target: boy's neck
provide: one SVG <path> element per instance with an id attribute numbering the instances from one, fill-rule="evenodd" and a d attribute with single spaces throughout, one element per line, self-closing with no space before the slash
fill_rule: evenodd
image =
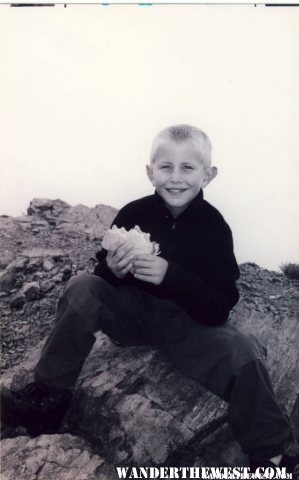
<path id="1" fill-rule="evenodd" d="M 170 212 L 172 216 L 174 219 L 178 217 L 181 213 L 187 209 L 190 204 L 180 209 L 176 209 L 170 206 L 165 203 L 164 203 L 166 207 Z"/>
<path id="2" fill-rule="evenodd" d="M 202 188 L 195 198 L 193 198 L 191 202 L 183 207 L 178 207 L 178 208 L 168 205 L 159 194 L 155 191 L 155 195 L 157 196 L 159 200 L 171 214 L 174 219 L 175 219 L 191 206 L 191 205 L 195 203 L 197 199 L 203 200 L 203 193 Z"/>

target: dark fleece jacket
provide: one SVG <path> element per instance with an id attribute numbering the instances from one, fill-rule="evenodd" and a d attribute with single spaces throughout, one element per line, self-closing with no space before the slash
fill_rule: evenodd
<path id="1" fill-rule="evenodd" d="M 235 282 L 239 277 L 239 269 L 234 255 L 232 235 L 229 227 L 218 210 L 203 199 L 202 189 L 189 206 L 178 216 L 174 219 L 161 198 L 157 193 L 137 200 L 128 204 L 120 210 L 113 223 L 118 227 L 123 227 L 130 229 L 137 225 L 145 232 L 151 234 L 151 240 L 159 243 L 161 252 L 160 256 L 168 261 L 168 267 L 164 279 L 159 285 L 155 285 L 135 279 L 130 273 L 122 280 L 115 277 L 108 267 L 105 259 L 107 251 L 103 249 L 97 253 L 98 264 L 96 265 L 94 273 L 114 285 L 131 284 L 160 298 L 172 299 L 188 313 L 193 319 L 202 324 L 211 325 L 220 325 L 226 321 L 230 311 L 240 298 Z"/>

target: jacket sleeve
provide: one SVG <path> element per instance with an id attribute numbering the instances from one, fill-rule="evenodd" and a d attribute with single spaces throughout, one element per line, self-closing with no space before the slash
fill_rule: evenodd
<path id="1" fill-rule="evenodd" d="M 109 268 L 106 260 L 107 250 L 103 248 L 95 254 L 98 262 L 95 267 L 94 274 L 103 278 L 103 279 L 116 286 L 124 283 L 124 279 L 120 279 L 115 276 Z M 123 227 L 128 228 L 130 220 L 127 214 L 125 209 L 121 209 L 118 213 L 111 225 L 111 228 L 114 224 L 118 227 Z"/>
<path id="2" fill-rule="evenodd" d="M 173 262 L 169 262 L 168 268 L 165 276 L 160 286 L 165 294 L 176 301 L 183 308 L 199 323 L 209 325 L 222 325 L 228 318 L 229 312 L 238 301 L 239 295 L 235 282 L 239 277 L 239 269 L 234 256 L 232 235 L 228 226 L 221 235 L 217 235 L 205 253 L 205 258 L 200 275 L 186 270 L 179 265 Z"/>

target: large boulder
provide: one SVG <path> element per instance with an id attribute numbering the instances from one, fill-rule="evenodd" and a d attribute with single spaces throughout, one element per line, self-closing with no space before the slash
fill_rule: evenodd
<path id="1" fill-rule="evenodd" d="M 94 349 L 87 362 L 80 378 L 68 422 L 70 428 L 90 441 L 113 464 L 148 465 L 160 465 L 169 462 L 175 453 L 185 448 L 196 438 L 204 438 L 213 433 L 224 422 L 226 415 L 226 405 L 214 396 L 205 391 L 197 382 L 183 376 L 156 350 L 140 347 L 123 347 L 112 344 L 106 336 L 99 334 Z"/>
<path id="2" fill-rule="evenodd" d="M 186 463 L 190 465 L 206 463 L 215 466 L 223 464 L 238 465 L 246 465 L 247 458 L 243 456 L 226 423 L 227 413 L 227 405 L 216 397 L 204 390 L 197 382 L 182 375 L 156 350 L 143 347 L 123 347 L 113 344 L 104 334 L 98 334 L 96 343 L 85 365 L 79 380 L 70 411 L 63 428 L 87 439 L 95 449 L 113 465 L 153 465 Z M 251 311 L 246 294 L 234 312 L 231 321 L 244 331 L 257 334 L 268 349 L 268 366 L 273 379 L 278 401 L 292 423 L 294 436 L 299 436 L 298 410 L 299 398 L 299 353 L 296 340 L 299 336 L 299 325 L 297 312 L 276 316 L 267 309 L 267 302 L 261 302 L 266 311 Z M 30 381 L 39 354 L 36 350 L 22 366 L 8 371 L 4 376 L 3 382 L 5 387 L 20 388 Z"/>

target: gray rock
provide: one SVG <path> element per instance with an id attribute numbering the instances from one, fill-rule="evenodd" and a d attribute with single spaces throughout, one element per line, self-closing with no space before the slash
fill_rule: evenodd
<path id="1" fill-rule="evenodd" d="M 84 205 L 77 205 L 69 209 L 58 218 L 56 227 L 59 231 L 63 231 L 64 233 L 77 232 L 85 232 L 90 240 L 98 239 L 102 239 L 106 231 L 109 227 L 117 214 L 117 210 L 107 206 L 102 205 L 98 205 L 94 208 L 90 208 Z"/>
<path id="2" fill-rule="evenodd" d="M 12 262 L 8 265 L 8 268 L 16 272 L 23 272 L 25 269 L 28 263 L 28 261 L 26 258 L 18 257 Z"/>
<path id="3" fill-rule="evenodd" d="M 46 257 L 43 261 L 42 266 L 45 271 L 49 271 L 53 269 L 55 265 L 55 263 L 49 259 L 47 258 Z"/>
<path id="4" fill-rule="evenodd" d="M 35 273 L 33 278 L 35 279 L 33 280 L 38 280 L 43 279 L 48 277 L 48 274 L 46 272 L 42 271 L 39 271 Z"/>
<path id="5" fill-rule="evenodd" d="M 113 207 L 101 204 L 99 204 L 94 207 L 93 213 L 96 218 L 102 223 L 106 226 L 110 226 L 110 225 L 114 219 L 117 213 L 117 209 L 113 208 Z"/>
<path id="6" fill-rule="evenodd" d="M 30 257 L 26 266 L 26 272 L 28 273 L 32 273 L 38 271 L 40 268 L 42 263 L 42 259 L 38 257 L 32 257 L 31 259 Z"/>
<path id="7" fill-rule="evenodd" d="M 0 287 L 4 292 L 9 293 L 11 292 L 15 285 L 17 278 L 16 272 L 12 269 L 6 269 L 6 270 L 0 273 Z"/>
<path id="8" fill-rule="evenodd" d="M 42 293 L 46 293 L 50 291 L 54 288 L 55 284 L 51 281 L 47 280 L 40 282 L 40 288 L 42 292 Z"/>
<path id="9" fill-rule="evenodd" d="M 0 254 L 0 267 L 1 269 L 5 269 L 13 260 L 15 256 L 14 255 L 13 253 L 7 250 L 2 250 Z"/>
<path id="10" fill-rule="evenodd" d="M 59 273 L 55 275 L 52 279 L 52 282 L 53 280 L 55 284 L 58 284 L 64 281 L 64 277 L 63 273 Z"/>
<path id="11" fill-rule="evenodd" d="M 67 281 L 71 276 L 72 274 L 72 270 L 71 266 L 67 265 L 63 267 L 62 271 L 63 275 L 62 279 L 63 281 Z"/>
<path id="12" fill-rule="evenodd" d="M 273 383 L 275 387 L 278 402 L 282 404 L 286 413 L 291 416 L 295 407 L 296 401 L 299 402 L 299 351 L 298 347 L 299 329 L 299 316 L 298 312 L 280 312 L 280 315 L 275 318 L 272 312 L 266 312 L 253 310 L 249 313 L 245 312 L 244 305 L 241 301 L 235 309 L 232 318 L 232 323 L 238 326 L 240 330 L 247 334 L 255 334 L 267 349 L 267 363 Z M 296 431 L 299 439 L 299 423 L 296 427 Z"/>
<path id="13" fill-rule="evenodd" d="M 57 226 L 63 226 L 61 225 L 65 223 L 68 224 L 80 224 L 85 222 L 90 214 L 90 208 L 84 205 L 80 204 L 77 205 L 69 208 L 65 213 L 61 214 L 57 222 Z"/>
<path id="14" fill-rule="evenodd" d="M 18 258 L 11 262 L 10 262 L 4 271 L 0 273 L 0 285 L 1 289 L 7 293 L 12 292 L 15 287 L 17 286 L 20 281 L 19 274 L 24 272 L 27 266 L 28 260 L 23 258 Z"/>
<path id="15" fill-rule="evenodd" d="M 42 219 L 38 217 L 33 216 L 31 222 L 32 227 L 38 227 L 39 229 L 42 228 L 43 230 L 48 228 L 49 227 L 49 223 L 45 220 Z"/>
<path id="16" fill-rule="evenodd" d="M 27 215 L 24 215 L 20 216 L 14 217 L 14 221 L 18 223 L 27 224 L 30 226 L 32 221 L 32 217 Z"/>
<path id="17" fill-rule="evenodd" d="M 131 347 L 119 347 L 112 344 L 105 335 L 99 334 L 96 345 L 86 364 L 79 382 L 73 409 L 71 413 L 69 423 L 82 435 L 96 445 L 101 441 L 108 461 L 114 464 L 130 463 L 140 465 L 165 463 L 173 452 L 185 447 L 197 436 L 211 434 L 226 417 L 226 405 L 204 390 L 197 382 L 183 376 L 154 349 Z"/>
<path id="18" fill-rule="evenodd" d="M 6 234 L 14 231 L 16 227 L 16 223 L 14 221 L 14 217 L 6 216 L 0 216 L 0 226 L 1 232 L 3 236 L 6 236 Z"/>
<path id="19" fill-rule="evenodd" d="M 10 292 L 13 292 L 10 303 L 11 308 L 19 309 L 23 307 L 23 306 L 26 302 L 30 302 L 39 299 L 41 296 L 41 291 L 38 282 L 29 282 L 24 285 L 20 289 L 15 292 L 14 289 Z"/>
<path id="20" fill-rule="evenodd" d="M 32 301 L 38 299 L 40 296 L 40 288 L 38 282 L 29 282 L 24 285 L 22 289 L 23 293 L 24 294 L 27 301 Z"/>
<path id="21" fill-rule="evenodd" d="M 47 221 L 51 225 L 56 225 L 57 218 L 63 213 L 64 213 L 70 208 L 69 204 L 59 199 L 53 200 L 41 198 L 36 198 L 31 201 L 29 206 L 27 210 L 27 215 L 35 215 Z"/>
<path id="22" fill-rule="evenodd" d="M 114 469 L 104 462 L 102 458 L 95 454 L 93 454 L 88 445 L 83 439 L 69 434 L 61 435 L 44 435 L 32 439 L 26 436 L 21 436 L 17 438 L 3 440 L 1 452 L 2 457 L 1 474 L 2 480 L 31 480 L 35 479 L 42 480 L 114 480 L 116 477 Z"/>
<path id="23" fill-rule="evenodd" d="M 111 343 L 105 335 L 98 333 L 95 348 L 86 363 L 78 384 L 75 397 L 66 428 L 70 428 L 91 442 L 95 448 L 103 451 L 108 462 L 114 464 L 130 463 L 142 465 L 147 464 L 157 464 L 167 462 L 173 453 L 193 441 L 197 436 L 207 438 L 224 422 L 226 415 L 226 405 L 201 387 L 198 383 L 181 375 L 155 350 L 146 348 L 128 347 L 119 347 Z M 22 364 L 22 368 L 14 368 L 3 376 L 2 387 L 18 389 L 23 388 L 33 377 L 33 369 L 39 357 L 40 346 Z"/>
<path id="24" fill-rule="evenodd" d="M 32 258 L 43 258 L 41 259 L 50 258 L 56 260 L 57 260 L 65 256 L 67 256 L 67 254 L 61 250 L 57 249 L 52 249 L 33 247 L 35 248 L 24 250 L 21 255 L 25 257 Z"/>
<path id="25" fill-rule="evenodd" d="M 10 301 L 11 308 L 18 309 L 22 308 L 25 303 L 26 303 L 26 299 L 25 294 L 21 291 L 23 290 L 19 290 L 16 294 L 15 293 L 11 299 L 11 303 Z"/>

